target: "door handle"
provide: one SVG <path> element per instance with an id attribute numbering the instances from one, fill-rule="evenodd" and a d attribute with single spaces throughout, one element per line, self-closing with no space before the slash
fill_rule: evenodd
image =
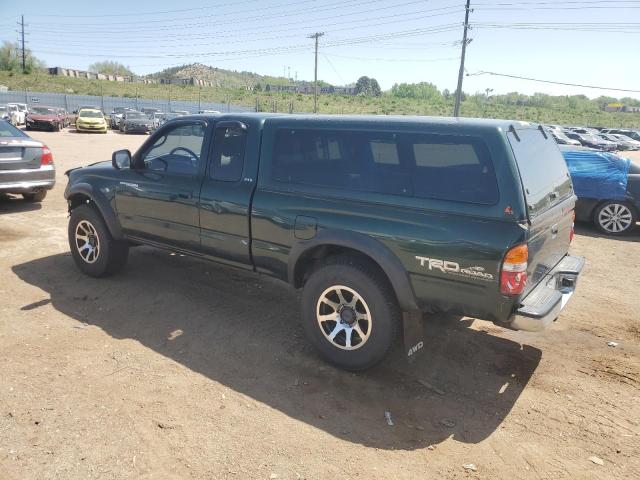
<path id="1" fill-rule="evenodd" d="M 178 193 L 178 197 L 184 199 L 188 199 L 192 196 L 190 194 L 184 193 Z"/>

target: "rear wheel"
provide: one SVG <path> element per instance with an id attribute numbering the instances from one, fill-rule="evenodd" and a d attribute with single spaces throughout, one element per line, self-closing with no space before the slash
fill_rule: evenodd
<path id="1" fill-rule="evenodd" d="M 77 207 L 72 211 L 69 223 L 68 232 L 69 244 L 74 261 L 80 270 L 89 276 L 98 277 L 108 276 L 122 269 L 126 263 L 128 256 L 128 245 L 124 242 L 120 242 L 113 239 L 99 211 L 89 204 L 84 204 Z"/>
<path id="2" fill-rule="evenodd" d="M 362 370 L 372 367 L 383 359 L 393 346 L 399 333 L 400 313 L 394 294 L 384 278 L 368 263 L 352 257 L 331 259 L 313 272 L 304 286 L 302 300 L 303 327 L 310 341 L 327 361 L 347 370 Z"/>
<path id="3" fill-rule="evenodd" d="M 23 193 L 22 195 L 24 200 L 28 202 L 42 202 L 46 196 L 47 195 L 47 191 L 45 190 L 41 190 L 36 192 L 30 193 Z"/>
<path id="4" fill-rule="evenodd" d="M 637 219 L 635 210 L 628 203 L 621 201 L 607 201 L 599 206 L 594 213 L 594 222 L 600 231 L 609 235 L 622 235 L 632 230 L 636 223 Z"/>

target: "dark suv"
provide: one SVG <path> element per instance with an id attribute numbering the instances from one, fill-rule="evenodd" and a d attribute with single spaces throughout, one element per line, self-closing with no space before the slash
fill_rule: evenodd
<path id="1" fill-rule="evenodd" d="M 485 319 L 510 328 L 537 331 L 554 321 L 573 293 L 584 259 L 567 255 L 573 231 L 575 197 L 567 168 L 554 140 L 541 127 L 521 122 L 407 117 L 280 116 L 272 114 L 191 115 L 167 122 L 132 155 L 127 149 L 115 152 L 111 161 L 71 170 L 65 194 L 71 214 L 68 233 L 71 252 L 78 267 L 88 275 L 99 277 L 116 272 L 125 264 L 130 244 L 144 244 L 169 249 L 279 278 L 302 290 L 302 321 L 309 339 L 326 359 L 346 369 L 365 369 L 383 359 L 403 327 L 414 326 L 423 312 L 443 311 Z M 423 346 L 419 343 L 407 347 L 408 356 Z"/>

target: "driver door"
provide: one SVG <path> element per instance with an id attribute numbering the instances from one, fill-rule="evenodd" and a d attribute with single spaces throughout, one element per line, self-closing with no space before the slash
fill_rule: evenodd
<path id="1" fill-rule="evenodd" d="M 189 251 L 198 251 L 200 247 L 200 233 L 198 203 L 199 191 L 206 163 L 204 142 L 207 123 L 199 120 L 173 123 L 160 130 L 149 139 L 134 157 L 132 169 L 121 170 L 121 179 L 116 188 L 116 208 L 123 231 L 130 237 L 138 238 Z"/>

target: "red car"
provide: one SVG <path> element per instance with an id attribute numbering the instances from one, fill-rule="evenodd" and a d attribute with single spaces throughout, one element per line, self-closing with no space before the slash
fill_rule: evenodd
<path id="1" fill-rule="evenodd" d="M 26 130 L 47 130 L 58 131 L 65 127 L 66 120 L 57 107 L 41 106 L 40 105 L 31 107 L 26 119 Z"/>

